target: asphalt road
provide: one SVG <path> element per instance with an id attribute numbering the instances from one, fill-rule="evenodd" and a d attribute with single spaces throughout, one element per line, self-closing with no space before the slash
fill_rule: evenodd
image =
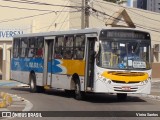
<path id="1" fill-rule="evenodd" d="M 62 91 L 48 91 L 45 93 L 31 93 L 29 92 L 29 88 L 11 88 L 7 87 L 9 88 L 0 88 L 0 91 L 9 92 L 7 93 L 16 94 L 30 101 L 33 105 L 32 111 L 111 111 L 111 113 L 113 117 L 81 117 L 83 118 L 77 117 L 65 117 L 45 118 L 41 118 L 45 120 L 49 119 L 56 120 L 62 119 L 60 120 L 72 120 L 70 119 L 77 120 L 99 120 L 97 119 L 106 120 L 128 120 L 128 118 L 126 117 L 114 117 L 115 112 L 113 111 L 160 111 L 160 101 L 154 100 L 147 98 L 136 96 L 129 95 L 126 101 L 125 102 L 121 102 L 117 100 L 116 95 L 110 95 L 100 94 L 96 95 L 91 94 L 87 95 L 86 99 L 82 101 L 78 101 L 76 100 L 71 96 Z M 150 119 L 156 120 L 160 120 L 160 115 L 159 113 L 159 117 L 134 117 L 130 117 L 129 120 L 152 120 Z M 19 120 L 23 118 L 21 118 L 16 118 L 13 120 Z M 29 119 L 34 120 L 33 118 L 26 118 L 27 120 Z M 123 116 L 127 116 L 127 114 Z M 37 120 L 41 119 L 37 118 Z"/>

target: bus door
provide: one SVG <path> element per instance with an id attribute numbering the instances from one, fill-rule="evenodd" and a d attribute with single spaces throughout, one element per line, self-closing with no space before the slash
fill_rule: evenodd
<path id="1" fill-rule="evenodd" d="M 53 55 L 53 51 L 54 47 L 53 49 L 54 45 L 55 37 L 53 36 L 51 37 L 47 37 L 43 38 L 45 39 L 45 49 L 44 64 L 44 71 L 43 75 L 44 73 L 43 78 L 43 82 L 44 80 L 43 85 L 46 86 L 44 85 L 49 85 L 50 86 L 52 82 L 52 72 L 53 58 L 54 58 Z"/>
<path id="2" fill-rule="evenodd" d="M 97 37 L 93 37 L 97 35 L 92 34 L 90 35 L 92 36 L 88 35 L 87 36 L 87 40 L 86 49 L 86 53 L 85 58 L 86 56 L 85 60 L 86 58 L 85 77 L 85 90 L 87 91 L 91 91 L 93 90 L 94 78 L 94 69 L 95 55 L 94 48 L 95 42 L 97 39 Z"/>

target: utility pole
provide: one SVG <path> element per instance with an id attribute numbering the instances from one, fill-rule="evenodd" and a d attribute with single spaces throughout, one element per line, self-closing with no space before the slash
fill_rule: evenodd
<path id="1" fill-rule="evenodd" d="M 82 29 L 90 27 L 89 26 L 89 0 L 82 0 L 82 12 L 81 21 L 82 19 L 81 23 L 81 27 Z"/>
<path id="2" fill-rule="evenodd" d="M 82 0 L 82 6 L 81 19 L 81 29 L 84 29 L 85 27 L 85 0 Z"/>

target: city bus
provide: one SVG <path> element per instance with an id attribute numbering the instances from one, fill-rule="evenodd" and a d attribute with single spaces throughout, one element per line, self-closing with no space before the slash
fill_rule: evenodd
<path id="1" fill-rule="evenodd" d="M 85 93 L 109 93 L 116 94 L 118 99 L 123 100 L 127 99 L 127 94 L 133 93 L 146 94 L 150 94 L 151 86 L 151 43 L 150 34 L 147 32 L 135 29 L 127 28 L 89 28 L 87 29 L 74 30 L 64 31 L 58 31 L 42 33 L 38 33 L 15 35 L 13 39 L 13 45 L 11 65 L 11 79 L 24 83 L 29 84 L 31 92 L 41 92 L 45 89 L 62 89 L 66 91 L 74 91 L 75 99 L 82 99 Z"/>

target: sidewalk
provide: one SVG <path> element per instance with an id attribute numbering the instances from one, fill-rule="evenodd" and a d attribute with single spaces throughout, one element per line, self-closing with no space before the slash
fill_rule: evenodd
<path id="1" fill-rule="evenodd" d="M 0 80 L 0 87 L 17 87 L 20 86 L 18 87 L 23 86 L 25 87 L 26 86 L 29 86 L 27 85 L 16 81 L 10 80 Z"/>
<path id="2" fill-rule="evenodd" d="M 18 96 L 17 95 L 9 94 L 12 98 L 12 102 L 11 105 L 8 106 L 3 108 L 0 108 L 0 111 L 31 111 L 29 110 L 33 107 L 32 103 L 31 103 L 27 100 L 25 100 L 25 99 Z"/>
<path id="3" fill-rule="evenodd" d="M 151 95 L 158 96 L 160 96 L 160 77 L 159 79 L 155 78 L 153 80 L 152 78 L 151 91 Z"/>

